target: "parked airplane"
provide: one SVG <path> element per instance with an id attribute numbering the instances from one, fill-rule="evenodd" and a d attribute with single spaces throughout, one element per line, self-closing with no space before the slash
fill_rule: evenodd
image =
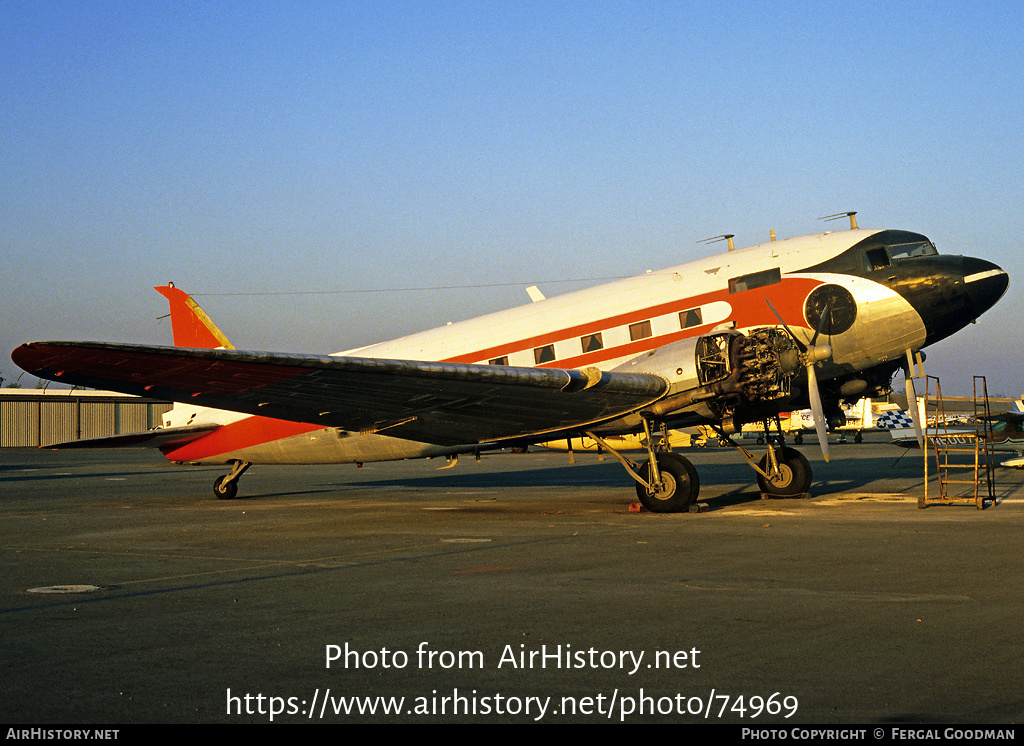
<path id="1" fill-rule="evenodd" d="M 862 443 L 864 430 L 871 428 L 873 419 L 872 400 L 866 396 L 853 406 L 843 406 L 841 410 L 843 423 L 838 425 L 834 424 L 828 429 L 833 432 L 838 432 L 840 442 L 846 442 L 846 432 L 853 432 L 855 443 Z M 788 418 L 784 418 L 783 424 L 783 431 L 792 437 L 794 444 L 799 445 L 803 444 L 804 431 L 814 432 L 815 428 L 814 412 L 808 409 L 790 413 Z M 756 433 L 758 444 L 762 444 L 765 440 L 766 433 L 762 428 L 746 426 L 745 431 Z"/>
<path id="2" fill-rule="evenodd" d="M 1016 456 L 1000 463 L 1005 467 L 1024 468 L 1024 402 L 1016 401 L 1013 410 L 988 416 L 991 432 L 991 450 L 998 452 L 1013 452 Z M 979 435 L 978 430 L 985 431 L 984 423 L 977 430 L 973 418 L 965 416 L 957 418 L 950 418 L 944 423 L 926 425 L 926 436 L 942 446 L 973 448 Z M 893 411 L 880 417 L 876 426 L 889 430 L 894 444 L 907 448 L 920 447 L 910 416 L 906 411 Z"/>
<path id="3" fill-rule="evenodd" d="M 924 235 L 900 230 L 861 230 L 850 212 L 851 229 L 770 242 L 740 250 L 730 251 L 663 270 L 552 298 L 531 289 L 531 304 L 334 355 L 298 355 L 234 350 L 188 296 L 172 286 L 158 288 L 170 301 L 176 348 L 90 342 L 35 342 L 18 347 L 11 356 L 20 367 L 44 379 L 177 401 L 162 429 L 142 436 L 174 462 L 234 464 L 214 485 L 219 497 L 235 496 L 238 477 L 253 463 L 363 462 L 458 454 L 588 435 L 621 461 L 636 482 L 638 498 L 650 511 L 686 511 L 698 496 L 699 478 L 690 461 L 659 446 L 659 431 L 707 424 L 734 445 L 756 472 L 761 490 L 774 496 L 806 493 L 813 478 L 807 459 L 797 450 L 772 444 L 759 462 L 730 438 L 747 422 L 777 422 L 777 413 L 811 407 L 822 455 L 828 460 L 827 426 L 841 423 L 841 405 L 887 391 L 897 370 L 906 367 L 909 392 L 921 349 L 958 331 L 994 305 L 1009 282 L 1005 271 L 983 259 L 941 255 Z M 642 467 L 619 453 L 603 436 L 643 432 L 648 458 Z"/>

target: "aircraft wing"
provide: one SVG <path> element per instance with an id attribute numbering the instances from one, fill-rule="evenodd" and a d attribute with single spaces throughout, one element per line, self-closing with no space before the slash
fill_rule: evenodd
<path id="1" fill-rule="evenodd" d="M 996 420 L 1001 420 L 1009 422 L 1018 422 L 1016 423 L 1024 422 L 1024 412 L 1008 411 L 996 415 L 992 415 L 989 419 Z"/>
<path id="2" fill-rule="evenodd" d="M 518 439 L 580 428 L 628 414 L 664 397 L 669 384 L 659 376 L 569 369 L 529 368 L 437 362 L 283 354 L 220 349 L 195 349 L 86 342 L 42 342 L 23 345 L 12 353 L 13 362 L 34 375 L 64 383 L 190 403 L 196 405 L 361 432 L 375 432 L 444 446 Z"/>

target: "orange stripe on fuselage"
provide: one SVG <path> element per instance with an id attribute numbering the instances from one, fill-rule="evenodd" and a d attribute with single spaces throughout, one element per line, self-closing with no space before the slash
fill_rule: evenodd
<path id="1" fill-rule="evenodd" d="M 812 278 L 790 277 L 777 284 L 732 294 L 725 288 L 700 295 L 664 303 L 596 321 L 592 321 L 512 342 L 447 358 L 444 362 L 473 363 L 482 362 L 561 341 L 596 333 L 665 315 L 679 312 L 716 302 L 726 302 L 733 308 L 729 317 L 713 324 L 688 328 L 679 332 L 647 338 L 632 343 L 546 363 L 537 367 L 579 367 L 617 358 L 634 352 L 638 354 L 676 340 L 704 334 L 714 326 L 731 321 L 739 328 L 762 326 L 777 326 L 778 322 L 768 305 L 769 301 L 791 327 L 806 327 L 803 311 L 803 305 L 809 292 L 824 282 Z"/>

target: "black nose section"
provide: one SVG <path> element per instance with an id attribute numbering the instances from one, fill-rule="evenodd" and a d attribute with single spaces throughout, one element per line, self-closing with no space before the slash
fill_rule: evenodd
<path id="1" fill-rule="evenodd" d="M 961 256 L 942 255 L 907 259 L 895 262 L 888 279 L 890 287 L 904 297 L 920 315 L 926 330 L 926 346 L 948 337 L 977 319 L 1000 299 L 1008 285 L 1008 276 L 999 266 L 984 260 Z"/>
<path id="2" fill-rule="evenodd" d="M 1008 274 L 998 266 L 988 261 L 969 257 L 963 257 L 963 282 L 969 305 L 973 313 L 972 321 L 996 304 L 1005 292 L 1008 286 Z"/>

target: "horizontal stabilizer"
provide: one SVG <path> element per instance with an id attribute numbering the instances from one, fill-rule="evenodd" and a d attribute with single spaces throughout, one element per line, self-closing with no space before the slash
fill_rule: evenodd
<path id="1" fill-rule="evenodd" d="M 157 428 L 149 431 L 94 438 L 82 439 L 42 446 L 42 448 L 55 450 L 136 447 L 147 448 L 173 449 L 198 439 L 217 429 L 218 425 L 206 425 L 204 426 L 188 426 L 164 428 Z"/>

